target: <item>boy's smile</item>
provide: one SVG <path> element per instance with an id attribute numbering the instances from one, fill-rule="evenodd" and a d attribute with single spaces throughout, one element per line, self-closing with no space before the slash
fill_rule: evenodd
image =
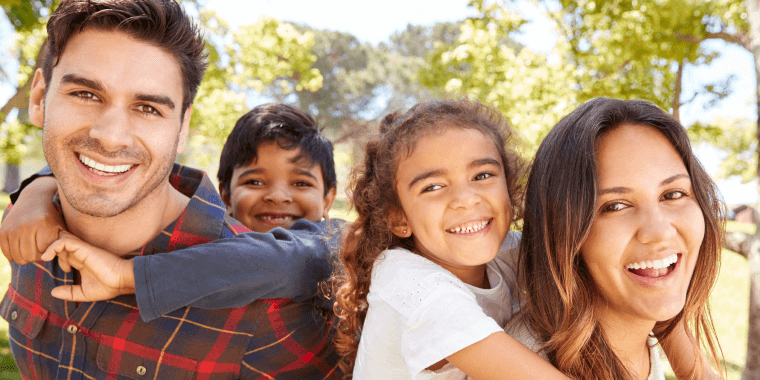
<path id="1" fill-rule="evenodd" d="M 476 129 L 442 125 L 440 129 L 420 138 L 408 157 L 402 157 L 398 164 L 396 188 L 402 205 L 403 213 L 394 224 L 393 233 L 404 237 L 412 236 L 418 253 L 437 263 L 471 285 L 480 286 L 483 280 L 485 264 L 494 258 L 508 231 L 511 221 L 511 210 L 503 163 L 493 141 Z"/>
<path id="2" fill-rule="evenodd" d="M 318 222 L 327 217 L 336 194 L 336 189 L 332 187 L 325 196 L 325 187 L 320 165 L 310 163 L 304 159 L 293 162 L 300 152 L 298 148 L 289 150 L 281 149 L 275 141 L 261 143 L 257 148 L 257 159 L 248 165 L 236 167 L 232 175 L 229 194 L 221 187 L 220 192 L 230 214 L 249 228 L 257 232 L 266 232 L 276 227 L 288 228 L 300 218 Z"/>

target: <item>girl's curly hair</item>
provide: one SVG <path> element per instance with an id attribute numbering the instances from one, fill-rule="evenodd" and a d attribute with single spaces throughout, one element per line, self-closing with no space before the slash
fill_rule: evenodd
<path id="1" fill-rule="evenodd" d="M 504 148 L 507 142 L 512 142 L 512 133 L 506 121 L 497 110 L 473 101 L 465 100 L 446 100 L 417 104 L 405 113 L 396 112 L 387 115 L 381 123 L 379 135 L 367 143 L 364 164 L 353 170 L 349 195 L 354 208 L 358 214 L 356 221 L 349 226 L 340 251 L 341 268 L 333 275 L 332 284 L 336 290 L 334 311 L 338 319 L 335 346 L 342 359 L 339 367 L 350 377 L 356 358 L 359 340 L 368 308 L 367 298 L 373 265 L 380 254 L 387 249 L 401 247 L 414 251 L 413 238 L 399 238 L 392 233 L 388 218 L 391 213 L 402 209 L 396 189 L 396 175 L 398 162 L 411 153 L 420 137 L 445 128 L 469 128 L 478 130 L 493 141 L 499 152 L 503 163 L 512 208 L 513 222 L 521 218 L 522 193 L 517 182 L 524 166 L 514 150 Z"/>

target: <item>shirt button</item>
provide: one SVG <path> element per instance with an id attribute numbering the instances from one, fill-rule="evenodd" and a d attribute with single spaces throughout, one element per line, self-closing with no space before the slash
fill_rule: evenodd
<path id="1" fill-rule="evenodd" d="M 78 330 L 77 326 L 73 325 L 69 325 L 67 329 L 69 333 L 74 334 L 76 334 Z"/>
<path id="2" fill-rule="evenodd" d="M 18 316 L 18 313 L 15 311 L 14 310 L 11 314 L 11 318 L 12 320 L 16 320 Z"/>
<path id="3" fill-rule="evenodd" d="M 145 367 L 143 366 L 138 366 L 136 371 L 138 375 L 145 375 L 147 371 Z"/>

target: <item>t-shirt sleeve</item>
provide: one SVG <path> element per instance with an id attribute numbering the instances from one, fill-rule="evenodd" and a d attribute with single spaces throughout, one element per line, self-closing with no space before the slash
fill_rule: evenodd
<path id="1" fill-rule="evenodd" d="M 492 318 L 488 317 L 478 304 L 475 295 L 459 280 L 453 274 L 421 257 L 409 253 L 404 259 L 384 265 L 384 269 L 373 275 L 373 282 L 378 281 L 384 284 L 377 289 L 380 296 L 392 307 L 408 319 L 401 336 L 401 351 L 411 376 L 417 379 L 423 370 L 454 353 L 483 339 L 492 334 L 503 330 Z"/>

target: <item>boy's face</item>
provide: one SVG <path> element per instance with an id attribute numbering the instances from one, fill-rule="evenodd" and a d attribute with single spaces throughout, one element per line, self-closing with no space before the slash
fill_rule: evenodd
<path id="1" fill-rule="evenodd" d="M 325 186 L 320 165 L 316 163 L 312 165 L 305 160 L 293 161 L 300 153 L 300 148 L 285 150 L 279 147 L 276 141 L 262 143 L 257 149 L 257 159 L 247 165 L 236 167 L 233 172 L 229 194 L 220 184 L 220 193 L 230 215 L 241 222 L 247 227 L 257 232 L 266 232 L 276 227 L 288 228 L 299 219 L 303 218 L 318 222 L 327 217 L 336 194 L 334 186 L 325 196 Z"/>

